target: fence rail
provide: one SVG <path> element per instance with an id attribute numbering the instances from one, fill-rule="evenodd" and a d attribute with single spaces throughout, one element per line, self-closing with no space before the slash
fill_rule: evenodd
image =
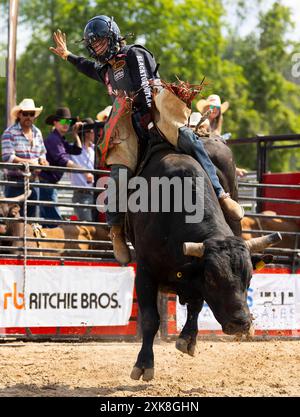
<path id="1" fill-rule="evenodd" d="M 4 223 L 13 225 L 15 222 L 31 224 L 35 223 L 42 224 L 45 231 L 53 229 L 53 226 L 63 228 L 68 226 L 92 228 L 107 227 L 107 223 L 97 221 L 87 222 L 79 219 L 71 220 L 70 218 L 75 208 L 87 208 L 95 210 L 105 208 L 96 204 L 97 195 L 105 190 L 105 187 L 92 187 L 88 189 L 94 194 L 94 204 L 75 203 L 71 201 L 73 192 L 88 190 L 84 187 L 73 185 L 68 181 L 62 184 L 50 184 L 37 182 L 30 179 L 29 188 L 56 188 L 59 196 L 59 202 L 35 200 L 28 198 L 26 202 L 27 206 L 34 206 L 38 209 L 43 206 L 52 207 L 54 206 L 67 209 L 67 213 L 62 220 L 44 219 L 40 217 L 23 217 L 13 218 L 5 216 L 0 219 Z M 26 237 L 28 254 L 27 259 L 38 259 L 38 252 L 47 253 L 47 259 L 57 260 L 61 257 L 65 260 L 74 260 L 78 259 L 96 261 L 104 259 L 114 261 L 111 240 L 96 239 L 92 236 L 87 240 L 65 236 L 62 238 L 40 237 Z M 266 188 L 282 188 L 283 184 L 261 184 L 256 181 L 256 176 L 254 172 L 249 176 L 250 182 L 245 177 L 239 181 L 240 203 L 244 206 L 250 207 L 252 211 L 247 211 L 246 215 L 252 218 L 281 219 L 299 221 L 300 216 L 278 215 L 266 215 L 254 212 L 257 202 L 269 202 L 293 204 L 299 204 L 300 200 L 292 199 L 267 198 L 256 195 L 256 190 Z M 23 259 L 24 253 L 23 236 L 1 236 L 0 252 L 6 251 L 10 258 Z M 269 250 L 275 254 L 278 262 L 288 260 L 294 264 L 299 251 L 295 248 L 273 248 Z M 56 171 L 68 173 L 81 173 L 92 172 L 95 176 L 108 175 L 108 170 L 95 170 L 46 166 L 42 168 L 46 171 Z M 7 169 L 24 170 L 25 166 L 22 164 L 0 163 L 0 170 Z M 9 186 L 20 186 L 20 181 L 0 179 L 0 187 Z M 255 235 L 272 233 L 267 230 L 244 230 L 244 233 L 249 233 Z M 299 232 L 281 232 L 283 236 L 299 238 Z M 86 256 L 82 257 L 82 251 L 79 246 L 75 247 L 73 245 L 88 245 L 88 249 L 84 251 Z M 287 184 L 286 189 L 293 190 L 299 190 L 300 186 Z M 30 172 L 41 170 L 40 166 L 30 166 Z M 54 244 L 62 244 L 66 248 L 54 248 Z M 3 203 L 10 202 L 9 198 L 1 198 Z M 29 247 L 34 244 L 38 245 L 42 243 L 44 247 Z M 4 246 L 10 242 L 13 246 Z"/>

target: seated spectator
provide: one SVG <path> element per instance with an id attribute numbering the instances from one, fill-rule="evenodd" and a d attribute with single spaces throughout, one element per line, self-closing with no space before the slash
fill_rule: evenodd
<path id="1" fill-rule="evenodd" d="M 28 163 L 32 165 L 48 165 L 46 158 L 46 152 L 41 131 L 34 125 L 34 122 L 43 110 L 43 107 L 36 107 L 32 99 L 27 98 L 22 100 L 19 105 L 13 107 L 11 111 L 11 115 L 15 122 L 5 130 L 2 136 L 2 158 L 3 162 L 14 163 Z M 24 192 L 24 177 L 21 170 L 15 170 L 9 169 L 7 172 L 7 179 L 21 184 L 17 186 L 6 185 L 5 189 L 5 196 L 8 198 L 23 194 Z M 30 200 L 39 200 L 39 189 L 34 187 L 31 190 Z M 29 217 L 36 217 L 36 206 L 28 205 L 28 209 L 27 213 Z M 32 173 L 30 180 L 32 182 L 37 180 L 38 171 Z M 23 215 L 23 209 L 20 214 Z"/>
<path id="2" fill-rule="evenodd" d="M 51 166 L 83 168 L 72 161 L 70 155 L 80 155 L 82 150 L 82 145 L 79 136 L 73 131 L 75 142 L 72 144 L 68 143 L 65 137 L 66 134 L 69 130 L 71 125 L 76 128 L 82 123 L 76 124 L 76 118 L 72 117 L 69 108 L 65 107 L 57 109 L 55 114 L 48 116 L 45 123 L 53 126 L 53 130 L 48 136 L 45 141 L 45 145 L 47 150 L 47 160 Z M 57 184 L 63 176 L 63 172 L 59 171 L 42 171 L 40 175 L 40 182 L 44 183 Z M 62 218 L 57 206 L 41 206 L 41 218 L 50 219 L 61 220 Z M 49 188 L 40 188 L 40 200 L 45 201 L 57 202 L 57 190 L 53 187 Z M 85 174 L 88 182 L 93 182 L 93 177 L 89 174 Z"/>
<path id="3" fill-rule="evenodd" d="M 82 144 L 82 151 L 80 155 L 71 155 L 71 160 L 84 168 L 87 168 L 93 170 L 95 162 L 95 152 L 94 147 L 95 133 L 94 129 L 90 127 L 86 130 L 84 127 L 79 127 L 79 134 Z M 74 190 L 73 199 L 73 203 L 88 204 L 94 204 L 94 193 L 89 189 L 94 186 L 93 181 L 89 181 L 86 175 L 82 173 L 72 173 L 71 176 L 72 185 L 77 186 L 84 187 L 86 190 Z M 79 220 L 93 221 L 93 208 L 83 208 L 77 207 L 73 209 Z M 81 121 L 90 125 L 94 123 L 93 118 L 86 118 Z"/>

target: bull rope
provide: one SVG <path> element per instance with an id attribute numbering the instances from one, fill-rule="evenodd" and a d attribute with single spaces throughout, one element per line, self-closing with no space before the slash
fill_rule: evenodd
<path id="1" fill-rule="evenodd" d="M 23 237 L 24 252 L 23 281 L 24 306 L 24 308 L 26 308 L 25 299 L 26 301 L 25 294 L 26 285 L 27 273 L 27 199 L 29 195 L 30 191 L 30 187 L 29 185 L 31 173 L 29 167 L 29 163 L 25 162 L 24 164 L 25 168 L 25 172 L 23 172 L 24 180 L 24 209 L 23 207 L 24 215 Z"/>

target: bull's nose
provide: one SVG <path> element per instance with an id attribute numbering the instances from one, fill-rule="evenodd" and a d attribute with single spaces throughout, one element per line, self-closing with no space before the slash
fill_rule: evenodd
<path id="1" fill-rule="evenodd" d="M 241 333 L 247 333 L 249 330 L 251 325 L 251 321 L 249 320 L 233 320 L 233 321 L 226 323 L 227 324 L 223 326 L 223 329 L 224 333 L 232 335 L 232 334 Z"/>

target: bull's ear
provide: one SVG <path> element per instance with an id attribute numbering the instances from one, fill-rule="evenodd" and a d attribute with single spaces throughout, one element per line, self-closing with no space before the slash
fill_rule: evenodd
<path id="1" fill-rule="evenodd" d="M 268 247 L 276 244 L 282 240 L 281 234 L 278 232 L 269 235 L 257 238 L 253 238 L 245 242 L 246 247 L 248 248 L 250 252 L 258 252 L 262 251 Z"/>
<path id="2" fill-rule="evenodd" d="M 203 243 L 187 242 L 186 241 L 183 245 L 183 251 L 185 255 L 189 256 L 193 256 L 201 258 L 204 255 L 205 247 Z"/>

